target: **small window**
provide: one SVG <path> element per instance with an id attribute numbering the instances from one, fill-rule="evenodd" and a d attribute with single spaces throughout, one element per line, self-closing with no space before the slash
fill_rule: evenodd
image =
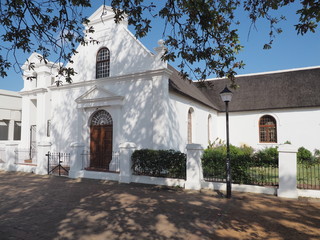
<path id="1" fill-rule="evenodd" d="M 208 116 L 207 130 L 208 132 L 207 131 L 208 138 L 208 142 L 212 141 L 211 140 L 211 134 L 212 128 L 211 123 L 212 125 L 212 118 L 210 113 Z"/>
<path id="2" fill-rule="evenodd" d="M 192 139 L 192 120 L 193 110 L 191 107 L 188 112 L 188 128 L 187 132 L 188 136 L 187 135 L 188 139 L 187 140 L 188 144 L 191 144 L 193 140 Z"/>
<path id="3" fill-rule="evenodd" d="M 47 137 L 50 137 L 51 127 L 51 120 L 48 120 L 47 123 Z"/>
<path id="4" fill-rule="evenodd" d="M 19 121 L 15 121 L 14 124 L 14 140 L 21 140 L 21 122 Z"/>
<path id="5" fill-rule="evenodd" d="M 275 118 L 269 115 L 265 115 L 261 117 L 259 123 L 259 134 L 260 142 L 263 143 L 276 143 L 277 141 L 277 129 L 276 122 Z"/>
<path id="6" fill-rule="evenodd" d="M 109 77 L 110 71 L 110 52 L 108 48 L 103 48 L 98 51 L 96 61 L 96 76 L 97 80 L 99 78 Z"/>

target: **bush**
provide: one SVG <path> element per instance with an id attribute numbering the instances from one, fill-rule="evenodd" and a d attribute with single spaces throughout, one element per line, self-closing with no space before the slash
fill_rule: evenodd
<path id="1" fill-rule="evenodd" d="M 231 175 L 233 182 L 241 183 L 249 181 L 250 177 L 247 172 L 247 169 L 251 166 L 252 160 L 251 162 L 251 157 L 253 152 L 253 148 L 246 146 L 238 147 L 231 145 L 230 146 Z M 226 145 L 220 145 L 218 146 L 209 148 L 205 150 L 202 159 L 202 163 L 203 173 L 205 177 L 211 176 L 217 178 L 225 178 L 225 174 L 227 151 Z"/>
<path id="2" fill-rule="evenodd" d="M 300 163 L 311 163 L 313 160 L 313 156 L 311 152 L 307 149 L 303 147 L 300 147 L 298 150 L 297 157 L 297 161 Z"/>
<path id="3" fill-rule="evenodd" d="M 169 150 L 160 150 L 142 149 L 140 150 L 135 150 L 131 157 L 132 161 L 132 167 L 134 174 L 161 177 L 170 177 L 186 179 L 186 154 L 171 149 Z"/>
<path id="4" fill-rule="evenodd" d="M 278 165 L 278 147 L 271 147 L 260 150 L 259 150 L 253 155 L 254 166 L 262 166 L 269 167 L 267 166 L 277 167 Z"/>

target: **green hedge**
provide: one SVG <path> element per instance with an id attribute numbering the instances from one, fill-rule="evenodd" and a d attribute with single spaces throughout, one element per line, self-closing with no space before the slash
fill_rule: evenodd
<path id="1" fill-rule="evenodd" d="M 269 166 L 273 167 L 277 167 L 278 165 L 278 147 L 269 147 L 258 151 L 254 153 L 252 157 L 253 165 L 257 167 L 269 167 Z"/>
<path id="2" fill-rule="evenodd" d="M 139 150 L 135 150 L 131 157 L 132 161 L 132 170 L 135 175 L 145 175 L 159 177 L 168 177 L 186 179 L 186 154 L 171 149 L 169 150 L 160 150 L 143 149 Z"/>
<path id="3" fill-rule="evenodd" d="M 231 173 L 233 181 L 241 183 L 246 182 L 250 180 L 250 176 L 247 172 L 247 169 L 253 164 L 252 160 L 253 148 L 246 146 L 240 147 L 236 147 L 230 144 L 230 158 L 232 169 Z M 202 165 L 204 177 L 210 177 L 225 178 L 225 172 L 227 150 L 225 145 L 220 145 L 218 146 L 209 148 L 205 150 L 202 159 Z"/>

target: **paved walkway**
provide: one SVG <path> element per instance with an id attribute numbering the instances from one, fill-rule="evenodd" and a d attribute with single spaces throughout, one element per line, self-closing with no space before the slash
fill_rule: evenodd
<path id="1" fill-rule="evenodd" d="M 64 177 L 44 176 L 22 173 L 8 173 L 0 171 L 0 240 L 12 239 L 17 240 L 53 240 L 64 239 L 69 240 L 144 239 L 284 239 L 296 240 L 320 239 L 320 201 L 312 200 L 286 200 L 271 196 L 255 194 L 234 193 L 233 198 L 229 200 L 225 199 L 221 193 L 211 191 L 197 192 L 189 192 L 179 189 L 137 184 L 119 184 L 115 182 L 84 179 L 73 180 Z"/>

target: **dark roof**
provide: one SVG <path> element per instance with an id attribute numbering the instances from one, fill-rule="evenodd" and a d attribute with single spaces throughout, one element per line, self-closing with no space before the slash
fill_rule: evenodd
<path id="1" fill-rule="evenodd" d="M 314 68 L 277 72 L 252 75 L 240 76 L 236 77 L 236 83 L 240 87 L 235 90 L 229 89 L 234 93 L 232 101 L 229 105 L 229 111 L 247 111 L 254 110 L 277 109 L 290 108 L 313 107 L 320 107 L 320 67 L 318 68 Z M 204 84 L 195 81 L 193 84 L 212 104 L 216 110 L 224 111 L 224 103 L 221 101 L 219 93 L 223 90 L 225 86 L 230 84 L 229 79 L 219 79 L 204 82 L 209 86 L 202 88 L 198 87 Z M 184 93 L 187 92 L 183 89 Z M 189 91 L 192 91 L 191 87 Z"/>
<path id="2" fill-rule="evenodd" d="M 205 105 L 218 110 L 218 107 L 203 94 L 201 90 L 190 80 L 182 78 L 179 71 L 178 71 L 170 65 L 168 65 L 168 69 L 169 69 L 173 72 L 170 77 L 169 80 L 169 89 L 170 91 L 174 91 L 180 94 L 193 99 Z"/>

